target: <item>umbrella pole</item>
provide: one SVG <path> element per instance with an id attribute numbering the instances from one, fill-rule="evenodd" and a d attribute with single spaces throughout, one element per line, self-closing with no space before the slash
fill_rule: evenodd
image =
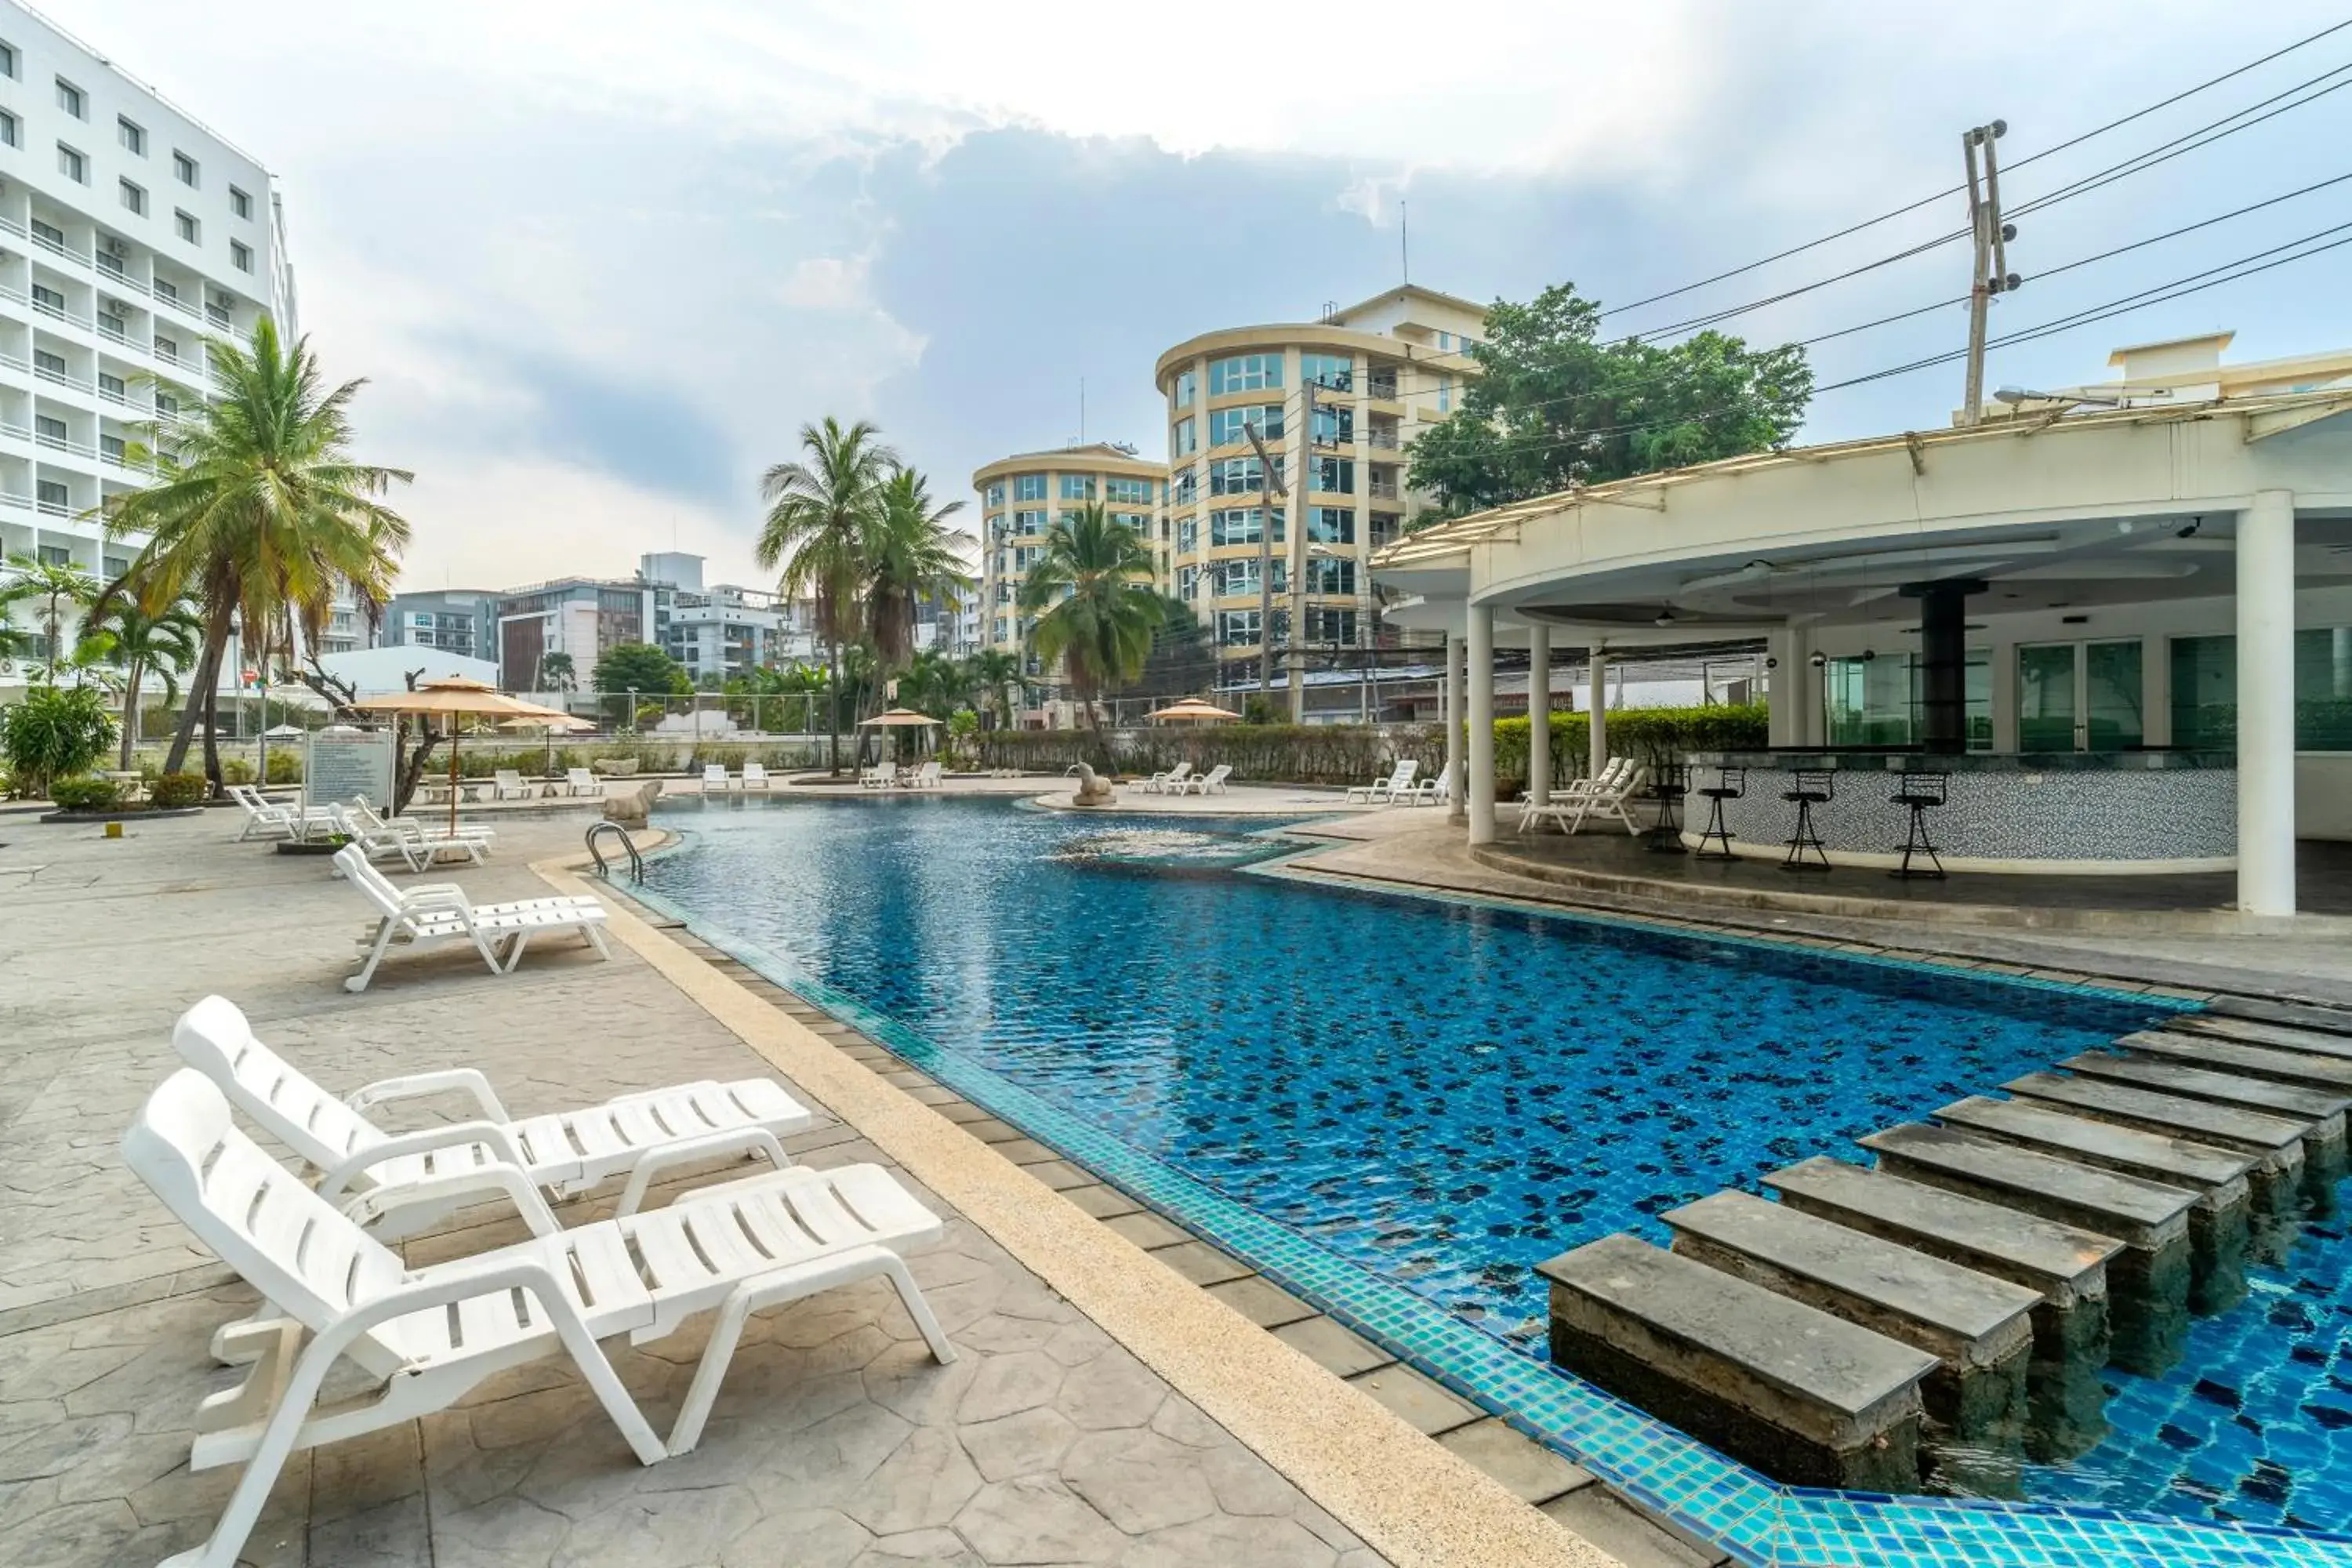
<path id="1" fill-rule="evenodd" d="M 450 836 L 454 837 L 457 830 L 459 769 L 458 764 L 458 731 L 454 714 L 451 718 L 449 730 L 450 746 L 449 772 L 450 797 L 448 825 Z"/>

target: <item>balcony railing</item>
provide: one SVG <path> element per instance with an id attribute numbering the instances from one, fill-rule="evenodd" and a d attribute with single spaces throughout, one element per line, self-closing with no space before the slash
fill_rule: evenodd
<path id="1" fill-rule="evenodd" d="M 66 373 L 55 370 L 46 365 L 37 365 L 34 373 L 38 378 L 79 391 L 87 392 L 91 390 L 90 386 Z"/>
<path id="2" fill-rule="evenodd" d="M 5 284 L 0 284 L 0 298 L 4 298 L 20 305 L 27 302 L 27 295 L 22 290 Z"/>
<path id="3" fill-rule="evenodd" d="M 59 321 L 69 321 L 73 320 L 62 307 L 36 297 L 31 301 L 32 308 L 35 311 Z"/>
<path id="4" fill-rule="evenodd" d="M 79 262 L 86 266 L 89 262 L 87 258 L 68 249 L 63 243 L 36 229 L 29 235 L 33 244 L 57 256 Z"/>
<path id="5" fill-rule="evenodd" d="M 32 496 L 8 492 L 0 492 L 0 506 L 28 510 L 33 508 L 34 503 Z"/>
<path id="6" fill-rule="evenodd" d="M 65 451 L 85 457 L 94 457 L 97 449 L 89 444 L 73 441 L 68 437 L 61 437 L 44 432 L 38 432 L 34 437 L 37 445 L 47 448 Z"/>
<path id="7" fill-rule="evenodd" d="M 114 390 L 102 385 L 99 388 L 98 395 L 102 400 L 122 406 L 131 406 L 124 392 Z"/>
<path id="8" fill-rule="evenodd" d="M 0 422 L 0 436 L 21 440 L 31 440 L 32 433 L 29 428 L 10 423 Z"/>
<path id="9" fill-rule="evenodd" d="M 167 346 L 159 339 L 152 343 L 152 351 L 158 359 L 169 363 L 179 364 L 184 363 L 175 349 Z"/>
<path id="10" fill-rule="evenodd" d="M 100 314 L 96 320 L 98 331 L 101 336 L 118 342 L 127 342 L 127 322 L 121 318 Z"/>
<path id="11" fill-rule="evenodd" d="M 205 307 L 205 318 L 213 324 L 223 327 L 230 326 L 232 322 L 231 313 L 227 309 L 208 302 Z"/>
<path id="12" fill-rule="evenodd" d="M 1393 480 L 1370 479 L 1368 485 L 1368 494 L 1376 499 L 1397 500 L 1401 499 L 1400 486 Z"/>
<path id="13" fill-rule="evenodd" d="M 1393 375 L 1386 376 L 1368 375 L 1366 392 L 1368 396 L 1374 399 L 1394 401 L 1398 395 L 1398 384 Z"/>
<path id="14" fill-rule="evenodd" d="M 30 368 L 28 363 L 20 357 L 4 353 L 0 353 L 0 366 L 21 372 L 26 371 Z"/>
<path id="15" fill-rule="evenodd" d="M 1380 449 L 1393 450 L 1400 448 L 1398 433 L 1392 428 L 1373 427 L 1368 430 L 1364 438 L 1370 447 Z"/>
<path id="16" fill-rule="evenodd" d="M 21 237 L 26 237 L 26 229 L 23 225 L 5 216 L 0 216 L 0 231 Z"/>
<path id="17" fill-rule="evenodd" d="M 37 502 L 37 510 L 44 515 L 61 517 L 71 517 L 74 511 L 68 503 L 44 499 Z"/>

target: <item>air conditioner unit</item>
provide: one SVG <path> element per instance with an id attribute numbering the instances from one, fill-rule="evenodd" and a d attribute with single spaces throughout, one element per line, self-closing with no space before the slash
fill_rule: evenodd
<path id="1" fill-rule="evenodd" d="M 104 247 L 108 253 L 118 257 L 126 256 L 128 251 L 124 242 L 118 238 L 110 237 L 106 239 Z"/>

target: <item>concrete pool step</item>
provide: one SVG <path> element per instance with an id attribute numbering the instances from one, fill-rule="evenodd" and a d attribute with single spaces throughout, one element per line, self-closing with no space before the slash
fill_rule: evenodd
<path id="1" fill-rule="evenodd" d="M 1941 1364 L 1922 1387 L 1929 1418 L 1976 1444 L 2012 1447 L 2021 1439 L 2028 1366 L 2034 1340 L 2031 1311 L 2042 1301 L 2040 1292 L 1746 1193 L 1726 1190 L 1659 1216 L 1674 1232 L 1672 1251 L 1935 1355 Z"/>
<path id="2" fill-rule="evenodd" d="M 2254 1163 L 2249 1173 L 2256 1211 L 2273 1215 L 2290 1214 L 2305 1183 L 2305 1135 L 2314 1124 L 2311 1119 L 2264 1113 L 2138 1088 L 2126 1083 L 2045 1072 L 2024 1075 L 2000 1086 L 2023 1100 L 2047 1105 L 2071 1115 L 2248 1154 Z"/>
<path id="3" fill-rule="evenodd" d="M 2125 1245 L 2108 1262 L 2110 1358 L 2127 1370 L 2155 1376 L 2177 1363 L 2184 1348 L 2193 1268 L 2190 1218 L 2199 1199 L 2193 1193 L 1956 1128 L 1909 1122 L 1861 1139 L 1891 1173 L 2113 1237 Z"/>
<path id="4" fill-rule="evenodd" d="M 2336 1058 L 2352 1060 L 2352 1037 L 2268 1021 L 2194 1014 L 2166 1020 L 2164 1031 Z"/>
<path id="5" fill-rule="evenodd" d="M 2341 1092 L 2352 1089 L 2352 1061 L 2238 1043 L 2211 1037 L 2195 1037 L 2169 1031 L 2142 1031 L 2123 1037 L 2116 1044 L 2132 1053 L 2180 1065 Z"/>
<path id="6" fill-rule="evenodd" d="M 2352 1010 L 2316 1004 L 2288 1001 L 2270 997 L 2230 994 L 2214 995 L 2206 1005 L 2207 1015 L 2236 1016 L 2352 1035 Z"/>
<path id="7" fill-rule="evenodd" d="M 2057 1065 L 2075 1074 L 2147 1088 L 2169 1094 L 2278 1115 L 2309 1119 L 2312 1126 L 2305 1135 L 2341 1143 L 2345 1135 L 2345 1113 L 2352 1105 L 2352 1094 L 2322 1087 L 2290 1084 L 2196 1066 L 2181 1061 L 2151 1059 L 2106 1052 L 2084 1052 Z"/>
<path id="8" fill-rule="evenodd" d="M 1556 1363 L 1784 1482 L 1893 1492 L 1917 1490 L 1922 1384 L 1940 1365 L 1936 1356 L 1636 1238 L 1616 1234 L 1538 1265 L 1550 1285 L 1550 1349 Z"/>

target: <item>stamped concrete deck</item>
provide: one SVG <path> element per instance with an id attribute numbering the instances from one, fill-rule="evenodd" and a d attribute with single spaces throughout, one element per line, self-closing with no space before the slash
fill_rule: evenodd
<path id="1" fill-rule="evenodd" d="M 773 1070 L 625 947 L 610 965 L 578 948 L 536 950 L 513 978 L 494 980 L 469 953 L 394 954 L 362 996 L 339 990 L 364 910 L 320 864 L 230 843 L 230 817 L 141 826 L 114 844 L 89 830 L 9 824 L 0 851 L 0 958 L 9 1024 L 0 1039 L 0 1555 L 17 1566 L 152 1563 L 209 1530 L 236 1472 L 187 1470 L 188 1424 L 198 1399 L 235 1380 L 204 1353 L 210 1330 L 253 1304 L 122 1168 L 114 1147 L 136 1104 L 173 1065 L 168 1026 L 182 1005 L 214 989 L 240 1001 L 261 1031 L 331 1086 L 459 1063 L 482 1065 L 517 1111 L 547 1110 L 656 1083 Z M 522 1369 L 482 1388 L 461 1410 L 296 1458 L 247 1553 L 264 1563 L 885 1565 L 1079 1563 L 1371 1566 L 1383 1559 L 968 1220 L 925 1194 L 949 1219 L 948 1237 L 913 1267 L 963 1356 L 952 1368 L 933 1366 L 886 1287 L 839 1289 L 761 1319 L 747 1336 L 699 1450 L 654 1468 L 637 1466 L 561 1363 Z M 498 859 L 459 876 L 484 897 L 544 892 L 525 862 L 577 846 L 576 820 L 501 819 Z M 615 1363 L 658 1427 L 674 1413 L 701 1342 L 693 1330 L 645 1352 L 616 1349 Z M 853 1129 L 829 1118 L 791 1144 L 814 1165 L 881 1158 Z M 506 1240 L 512 1226 L 476 1213 L 471 1232 L 445 1231 L 407 1244 L 415 1261 Z"/>

